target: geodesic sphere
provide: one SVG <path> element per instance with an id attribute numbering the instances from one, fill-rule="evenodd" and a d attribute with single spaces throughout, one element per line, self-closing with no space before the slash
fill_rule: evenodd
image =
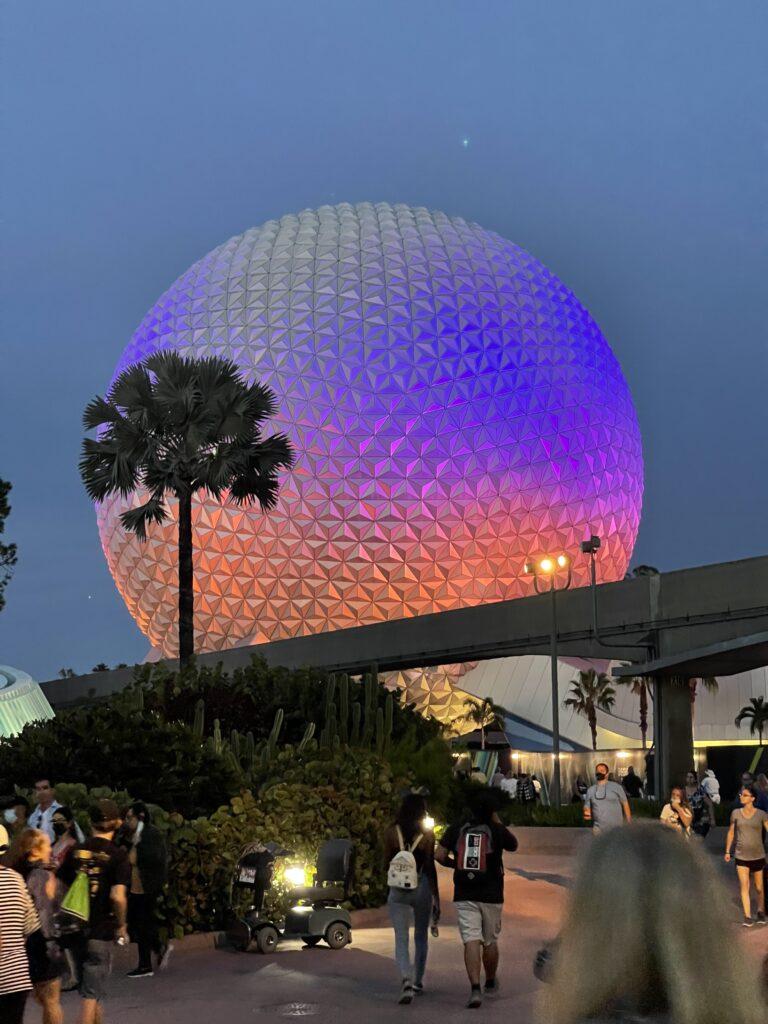
<path id="1" fill-rule="evenodd" d="M 575 584 L 587 582 L 587 562 L 577 557 L 578 543 L 593 532 L 603 538 L 597 568 L 600 580 L 619 580 L 626 570 L 638 529 L 642 491 L 641 441 L 631 397 L 617 361 L 593 319 L 570 291 L 543 265 L 517 246 L 473 224 L 425 209 L 383 204 L 342 204 L 268 222 L 231 239 L 196 263 L 154 304 L 125 350 L 116 372 L 160 349 L 174 349 L 187 356 L 232 357 L 249 379 L 261 379 L 276 392 L 279 412 L 270 428 L 287 431 L 299 455 L 294 470 L 283 476 L 278 508 L 268 514 L 199 496 L 194 508 L 197 649 L 213 650 L 528 595 L 532 584 L 522 569 L 527 556 L 562 550 L 574 556 Z M 98 525 L 110 570 L 130 612 L 154 645 L 168 655 L 176 652 L 177 552 L 175 519 L 152 529 L 146 543 L 123 531 L 117 516 L 129 503 L 117 498 L 98 507 Z"/>

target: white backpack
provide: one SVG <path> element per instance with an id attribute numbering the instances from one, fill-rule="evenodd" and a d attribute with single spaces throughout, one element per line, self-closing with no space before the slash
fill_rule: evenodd
<path id="1" fill-rule="evenodd" d="M 400 849 L 390 861 L 387 879 L 388 887 L 404 890 L 412 890 L 417 888 L 419 883 L 418 870 L 414 853 L 424 833 L 419 833 L 410 847 L 406 846 L 400 826 L 396 826 L 397 833 Z"/>

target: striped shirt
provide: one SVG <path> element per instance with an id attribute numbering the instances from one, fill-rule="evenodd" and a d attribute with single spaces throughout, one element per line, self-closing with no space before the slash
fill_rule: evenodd
<path id="1" fill-rule="evenodd" d="M 31 989 L 28 961 L 26 949 L 26 937 L 39 927 L 39 920 L 30 895 L 21 876 L 14 871 L 0 866 L 0 996 Z"/>

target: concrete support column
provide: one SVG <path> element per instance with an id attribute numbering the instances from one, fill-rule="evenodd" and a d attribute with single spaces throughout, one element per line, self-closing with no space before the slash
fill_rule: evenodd
<path id="1" fill-rule="evenodd" d="M 684 784 L 685 775 L 693 766 L 693 730 L 691 700 L 688 687 L 667 678 L 656 677 L 655 682 L 655 715 L 654 726 L 659 738 L 656 750 L 656 761 L 660 799 L 666 800 L 673 785 Z"/>

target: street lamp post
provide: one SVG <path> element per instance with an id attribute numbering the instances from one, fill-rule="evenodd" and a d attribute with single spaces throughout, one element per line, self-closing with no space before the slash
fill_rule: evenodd
<path id="1" fill-rule="evenodd" d="M 564 553 L 556 556 L 546 556 L 537 561 L 526 563 L 525 572 L 533 575 L 534 587 L 537 594 L 542 594 L 549 590 L 551 601 L 551 636 L 550 651 L 551 673 L 552 725 L 553 759 L 553 771 L 550 803 L 554 806 L 561 806 L 560 742 L 559 719 L 559 692 L 557 646 L 558 633 L 557 610 L 557 594 L 560 589 L 565 590 L 569 588 L 572 580 L 572 572 L 570 560 Z M 558 588 L 556 582 L 557 573 L 568 570 L 565 585 Z M 548 580 L 549 587 L 542 587 L 541 579 Z"/>

